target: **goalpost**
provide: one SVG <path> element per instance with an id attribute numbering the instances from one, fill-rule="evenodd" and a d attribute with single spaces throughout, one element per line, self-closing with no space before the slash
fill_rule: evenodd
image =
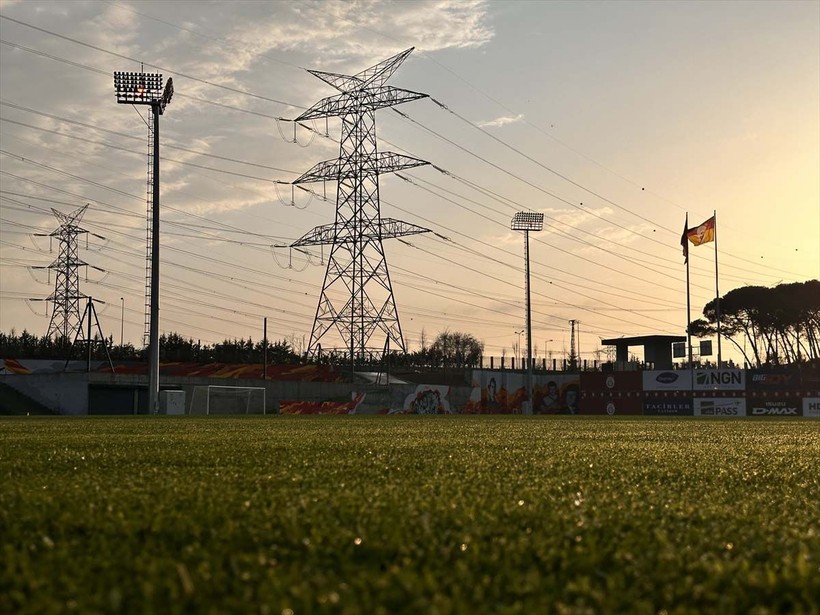
<path id="1" fill-rule="evenodd" d="M 188 413 L 192 415 L 201 414 L 208 415 L 215 414 L 224 415 L 247 414 L 265 414 L 265 387 L 251 387 L 212 385 L 194 386 Z"/>

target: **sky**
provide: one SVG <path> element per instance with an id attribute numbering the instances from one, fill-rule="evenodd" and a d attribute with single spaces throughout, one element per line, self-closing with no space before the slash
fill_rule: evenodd
<path id="1" fill-rule="evenodd" d="M 287 121 L 335 91 L 306 69 L 353 74 L 410 47 L 415 49 L 389 83 L 430 97 L 376 112 L 379 147 L 427 160 L 430 165 L 380 177 L 381 213 L 434 231 L 384 244 L 406 346 L 412 352 L 444 330 L 470 333 L 485 344 L 485 356 L 514 357 L 525 344 L 524 237 L 508 228 L 515 211 L 544 212 L 544 230 L 530 235 L 533 355 L 561 359 L 570 348 L 570 320 L 575 320 L 582 359 L 607 359 L 600 339 L 649 334 L 685 334 L 687 286 L 680 241 L 686 215 L 692 228 L 717 213 L 717 275 L 714 243 L 690 249 L 691 317 L 697 318 L 708 301 L 737 287 L 820 279 L 820 1 L 740 2 L 488 2 L 480 0 L 275 2 L 62 0 L 52 2 L 0 0 L 0 331 L 47 333 L 51 305 L 40 300 L 54 291 L 54 274 L 46 269 L 59 249 L 46 235 L 60 226 L 51 208 L 68 214 L 87 204 L 78 257 L 97 268 L 81 268 L 80 290 L 102 301 L 97 308 L 103 333 L 140 347 L 145 329 L 147 108 L 116 104 L 113 71 L 159 72 L 173 79 L 175 95 L 161 119 L 161 330 L 209 344 L 236 338 L 261 340 L 266 317 L 269 340 L 288 340 L 299 351 L 308 346 L 329 248 L 306 254 L 283 247 L 334 218 L 335 185 L 313 184 L 313 194 L 287 185 L 318 162 L 338 157 L 339 119 L 317 120 L 309 130 Z M 741 356 L 724 341 L 724 360 Z"/>

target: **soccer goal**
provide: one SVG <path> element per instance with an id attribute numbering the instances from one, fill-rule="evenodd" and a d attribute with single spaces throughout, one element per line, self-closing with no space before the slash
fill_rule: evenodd
<path id="1" fill-rule="evenodd" d="M 189 409 L 189 414 L 194 415 L 198 414 L 211 415 L 257 414 L 265 414 L 265 387 L 251 387 L 208 385 L 194 386 Z"/>

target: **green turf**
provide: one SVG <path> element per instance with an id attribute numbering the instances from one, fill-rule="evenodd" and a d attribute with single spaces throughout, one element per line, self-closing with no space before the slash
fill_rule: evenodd
<path id="1" fill-rule="evenodd" d="M 0 418 L 0 612 L 5 613 L 342 613 L 817 613 L 820 608 L 820 422 L 805 420 L 692 420 L 556 417 L 267 417 L 239 418 L 200 417 L 62 418 Z"/>

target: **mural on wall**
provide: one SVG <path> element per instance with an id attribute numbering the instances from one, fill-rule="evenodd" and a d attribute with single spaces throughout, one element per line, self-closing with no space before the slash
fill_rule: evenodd
<path id="1" fill-rule="evenodd" d="M 350 401 L 331 400 L 317 401 L 281 400 L 279 403 L 279 414 L 319 415 L 336 414 L 334 415 L 351 414 L 355 414 L 357 409 L 363 401 L 365 397 L 365 392 L 352 392 Z"/>
<path id="2" fill-rule="evenodd" d="M 521 413 L 523 402 L 527 400 L 526 383 L 526 374 L 483 370 L 474 370 L 471 395 L 463 411 L 464 413 L 485 414 L 512 414 Z M 558 375 L 533 375 L 533 414 L 578 414 L 580 410 L 580 395 L 579 376 L 575 374 L 562 374 Z"/>
<path id="3" fill-rule="evenodd" d="M 448 398 L 449 390 L 449 386 L 433 385 L 418 385 L 415 391 L 406 396 L 401 412 L 409 414 L 451 414 L 452 412 Z"/>

